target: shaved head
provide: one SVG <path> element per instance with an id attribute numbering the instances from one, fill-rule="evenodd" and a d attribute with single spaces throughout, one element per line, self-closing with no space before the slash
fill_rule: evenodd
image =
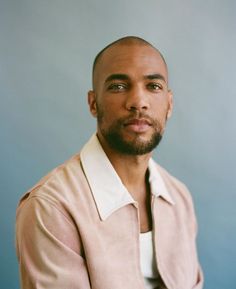
<path id="1" fill-rule="evenodd" d="M 95 58 L 93 64 L 93 73 L 92 77 L 93 85 L 93 89 L 95 86 L 95 79 L 96 69 L 99 64 L 100 60 L 101 60 L 104 53 L 110 48 L 114 46 L 130 46 L 134 45 L 139 46 L 148 46 L 154 49 L 161 57 L 167 69 L 167 65 L 165 60 L 163 56 L 159 50 L 150 43 L 147 41 L 139 37 L 133 36 L 127 36 L 122 38 L 121 38 L 109 44 L 98 53 Z"/>
<path id="2" fill-rule="evenodd" d="M 93 68 L 93 89 L 88 92 L 88 101 L 91 114 L 97 118 L 97 126 L 99 139 L 103 145 L 112 150 L 127 155 L 141 155 L 150 153 L 158 144 L 162 137 L 165 128 L 166 120 L 170 117 L 172 110 L 172 93 L 168 86 L 168 73 L 166 63 L 158 49 L 143 39 L 133 36 L 129 36 L 117 40 L 104 48 L 95 58 Z"/>

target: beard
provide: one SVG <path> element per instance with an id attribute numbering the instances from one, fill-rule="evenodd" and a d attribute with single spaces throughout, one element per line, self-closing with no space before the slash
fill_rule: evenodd
<path id="1" fill-rule="evenodd" d="M 100 129 L 102 135 L 110 147 L 114 150 L 120 153 L 128 155 L 143 155 L 149 153 L 155 149 L 158 145 L 162 139 L 163 129 L 159 121 L 151 119 L 151 118 L 144 114 L 136 112 L 132 113 L 127 117 L 119 119 L 115 122 L 111 124 L 106 130 L 103 126 L 104 120 L 104 113 L 98 108 L 97 115 L 98 125 Z M 134 132 L 132 140 L 127 140 L 123 137 L 122 132 L 125 123 L 134 118 L 142 119 L 141 118 L 147 119 L 150 122 L 153 129 L 153 133 L 148 140 L 143 140 L 139 133 Z"/>

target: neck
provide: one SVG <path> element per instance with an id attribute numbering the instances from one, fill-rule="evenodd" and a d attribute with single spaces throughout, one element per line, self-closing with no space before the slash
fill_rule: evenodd
<path id="1" fill-rule="evenodd" d="M 106 154 L 109 159 L 124 185 L 135 199 L 138 199 L 144 192 L 146 190 L 147 182 L 146 183 L 148 172 L 148 163 L 152 153 L 150 153 L 143 155 L 131 155 L 123 154 L 117 151 L 114 151 L 100 135 L 98 135 L 99 140 Z"/>

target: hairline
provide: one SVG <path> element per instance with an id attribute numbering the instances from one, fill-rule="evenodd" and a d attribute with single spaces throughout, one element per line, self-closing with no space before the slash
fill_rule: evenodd
<path id="1" fill-rule="evenodd" d="M 111 47 L 117 45 L 140 45 L 147 46 L 153 48 L 161 57 L 167 69 L 167 64 L 164 57 L 160 51 L 154 46 L 150 43 L 142 38 L 135 36 L 127 36 L 125 37 L 124 37 L 114 41 L 103 48 L 96 56 L 93 63 L 92 72 L 92 78 L 93 88 L 94 86 L 94 80 L 95 70 L 99 61 L 102 57 L 105 52 Z"/>

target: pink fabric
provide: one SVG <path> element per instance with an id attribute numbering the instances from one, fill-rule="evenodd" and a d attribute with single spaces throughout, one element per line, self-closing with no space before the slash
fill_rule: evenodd
<path id="1" fill-rule="evenodd" d="M 16 244 L 20 267 L 21 285 L 24 289 L 117 289 L 145 289 L 140 264 L 139 239 L 139 219 L 137 203 L 130 203 L 123 206 L 113 212 L 104 220 L 100 217 L 95 200 L 82 166 L 80 156 L 76 155 L 70 160 L 50 173 L 22 198 L 17 211 L 16 236 Z M 203 285 L 203 279 L 197 256 L 195 240 L 196 236 L 196 222 L 191 197 L 185 186 L 166 172 L 160 166 L 156 165 L 167 189 L 173 197 L 175 205 L 171 204 L 162 197 L 152 196 L 152 209 L 156 259 L 159 272 L 165 284 L 167 289 L 201 289 Z"/>

